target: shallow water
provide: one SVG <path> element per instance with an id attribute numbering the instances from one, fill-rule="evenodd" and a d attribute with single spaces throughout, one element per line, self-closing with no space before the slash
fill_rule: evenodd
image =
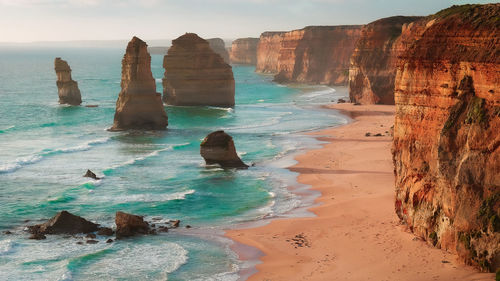
<path id="1" fill-rule="evenodd" d="M 343 88 L 312 87 L 292 88 L 274 84 L 269 76 L 255 74 L 251 66 L 233 66 L 236 84 L 236 108 L 192 107 L 166 107 L 169 120 L 168 130 L 160 132 L 109 132 L 105 130 L 112 125 L 116 99 L 120 89 L 121 61 L 123 50 L 111 49 L 73 49 L 0 48 L 0 193 L 0 231 L 11 230 L 13 235 L 0 235 L 0 280 L 98 280 L 102 279 L 135 280 L 139 277 L 154 280 L 235 280 L 240 264 L 216 234 L 219 230 L 232 225 L 265 217 L 282 215 L 304 204 L 298 197 L 287 190 L 285 186 L 294 185 L 295 174 L 284 169 L 288 162 L 278 161 L 302 148 L 310 146 L 318 142 L 300 133 L 347 122 L 334 112 L 321 109 L 317 106 L 346 95 Z M 180 219 L 183 225 L 193 225 L 192 233 L 184 228 L 164 234 L 125 240 L 110 244 L 103 243 L 105 237 L 98 237 L 100 243 L 93 245 L 77 245 L 78 238 L 51 236 L 42 241 L 29 241 L 22 227 L 47 219 L 63 209 L 108 226 L 113 226 L 115 212 L 119 210 L 164 219 Z M 238 152 L 244 162 L 256 165 L 247 170 L 223 170 L 217 167 L 206 167 L 199 153 L 199 142 L 210 132 L 221 128 L 233 136 Z M 73 77 L 79 84 L 84 104 L 99 104 L 96 108 L 60 106 L 58 102 L 53 61 L 57 55 L 67 60 L 73 70 Z M 157 91 L 161 93 L 162 56 L 152 56 L 152 70 L 157 82 Z M 97 181 L 81 177 L 88 168 L 104 179 Z"/>

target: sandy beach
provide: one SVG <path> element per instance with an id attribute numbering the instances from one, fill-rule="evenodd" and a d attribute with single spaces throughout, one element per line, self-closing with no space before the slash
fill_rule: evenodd
<path id="1" fill-rule="evenodd" d="M 227 231 L 226 236 L 240 243 L 255 247 L 265 255 L 261 257 L 262 263 L 255 266 L 258 272 L 252 275 L 248 280 L 434 280 L 494 280 L 494 274 L 479 273 L 474 269 L 461 264 L 456 260 L 456 256 L 431 247 L 404 229 L 394 211 L 394 178 L 391 154 L 391 137 L 388 133 L 394 121 L 394 106 L 377 105 L 367 106 L 355 106 L 350 103 L 329 106 L 353 118 L 353 122 L 341 127 L 333 128 L 311 133 L 319 139 L 326 142 L 320 149 L 311 150 L 295 158 L 299 162 L 289 169 L 299 173 L 298 181 L 322 193 L 317 200 L 318 205 L 309 209 L 316 217 L 284 219 L 277 219 L 262 227 Z M 247 258 L 244 252 L 239 251 L 240 258 Z M 364 136 L 369 132 L 372 136 Z M 379 133 L 383 136 L 373 136 Z"/>

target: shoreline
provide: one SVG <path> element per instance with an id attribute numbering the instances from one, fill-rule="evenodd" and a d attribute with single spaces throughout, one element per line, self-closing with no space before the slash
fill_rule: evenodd
<path id="1" fill-rule="evenodd" d="M 323 142 L 320 147 L 307 150 L 294 158 L 298 163 L 287 169 L 298 173 L 297 182 L 310 186 L 309 190 L 316 191 L 321 194 L 307 210 L 317 216 L 311 217 L 273 218 L 265 225 L 241 229 L 227 229 L 224 236 L 236 241 L 231 248 L 243 263 L 255 260 L 262 262 L 252 267 L 245 267 L 240 273 L 240 280 L 259 280 L 494 280 L 494 274 L 479 273 L 473 268 L 460 264 L 455 256 L 430 246 L 404 229 L 393 209 L 394 177 L 390 149 L 392 138 L 387 134 L 394 122 L 394 106 L 375 105 L 357 106 L 350 104 L 325 105 L 325 108 L 334 109 L 353 120 L 347 124 L 307 133 Z M 377 133 L 383 133 L 382 137 L 373 137 Z M 371 132 L 372 136 L 366 137 L 365 132 Z"/>

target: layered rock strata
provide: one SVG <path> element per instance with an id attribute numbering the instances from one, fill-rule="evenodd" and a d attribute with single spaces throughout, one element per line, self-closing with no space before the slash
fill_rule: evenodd
<path id="1" fill-rule="evenodd" d="M 261 73 L 269 73 L 274 74 L 278 73 L 279 59 L 279 55 L 281 47 L 281 43 L 286 32 L 265 32 L 261 34 L 257 48 L 256 68 L 256 72 Z"/>
<path id="2" fill-rule="evenodd" d="M 225 46 L 223 39 L 219 38 L 212 38 L 208 39 L 205 39 L 208 41 L 209 45 L 215 53 L 219 54 L 223 59 L 225 63 L 230 63 L 230 56 L 228 51 Z"/>
<path id="3" fill-rule="evenodd" d="M 121 90 L 116 105 L 116 110 L 114 118 L 114 123 L 111 130 L 124 130 L 128 129 L 151 130 L 164 130 L 168 124 L 168 119 L 161 98 L 161 94 L 156 92 L 156 84 L 151 71 L 151 57 L 147 50 L 147 44 L 135 36 L 129 43 L 122 61 L 122 69 Z"/>
<path id="4" fill-rule="evenodd" d="M 248 167 L 239 157 L 236 151 L 234 143 L 232 137 L 223 131 L 216 131 L 209 134 L 202 142 L 200 146 L 200 154 L 205 160 L 207 164 L 218 164 L 224 168 L 246 168 Z"/>
<path id="5" fill-rule="evenodd" d="M 186 34 L 172 41 L 172 45 L 164 59 L 163 65 L 165 69 L 165 75 L 163 81 L 164 94 L 163 99 L 166 103 L 171 105 L 194 106 L 198 105 L 230 107 L 234 106 L 235 100 L 235 84 L 231 66 L 224 62 L 221 56 L 214 52 L 207 41 L 199 37 L 193 33 L 186 33 Z"/>
<path id="6" fill-rule="evenodd" d="M 80 91 L 78 87 L 78 83 L 72 79 L 71 74 L 71 69 L 67 62 L 58 57 L 54 62 L 55 66 L 55 70 L 57 77 L 57 83 L 59 99 L 59 104 L 80 105 L 82 101 Z"/>
<path id="7" fill-rule="evenodd" d="M 259 38 L 239 38 L 232 42 L 231 50 L 230 55 L 230 59 L 231 63 L 240 64 L 255 65 L 257 60 L 257 46 L 259 42 Z"/>
<path id="8" fill-rule="evenodd" d="M 368 104 L 394 104 L 394 82 L 396 74 L 396 66 L 397 56 L 401 51 L 396 42 L 402 31 L 403 25 L 410 23 L 422 17 L 412 17 L 396 16 L 378 20 L 364 26 L 361 31 L 361 36 L 356 45 L 356 47 L 350 61 L 349 76 L 349 92 L 350 98 L 353 103 Z"/>
<path id="9" fill-rule="evenodd" d="M 398 60 L 395 87 L 396 116 L 394 131 L 393 156 L 396 180 L 396 212 L 415 234 L 425 239 L 432 245 L 458 254 L 465 262 L 477 265 L 484 270 L 494 270 L 500 266 L 500 88 L 500 23 L 498 19 L 500 4 L 454 6 L 404 27 L 401 36 L 401 46 L 405 49 Z"/>

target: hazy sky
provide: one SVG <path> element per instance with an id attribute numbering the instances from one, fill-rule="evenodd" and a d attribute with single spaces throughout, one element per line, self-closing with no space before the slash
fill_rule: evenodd
<path id="1" fill-rule="evenodd" d="M 491 1 L 410 0 L 0 0 L 0 41 L 7 42 L 54 41 L 77 40 L 93 40 L 128 39 L 135 35 L 146 40 L 175 38 L 187 32 L 194 32 L 205 38 L 214 37 L 230 38 L 245 37 L 258 37 L 262 31 L 277 30 L 289 30 L 311 25 L 364 24 L 380 18 L 395 15 L 429 15 L 454 4 L 475 3 L 486 3 Z"/>

